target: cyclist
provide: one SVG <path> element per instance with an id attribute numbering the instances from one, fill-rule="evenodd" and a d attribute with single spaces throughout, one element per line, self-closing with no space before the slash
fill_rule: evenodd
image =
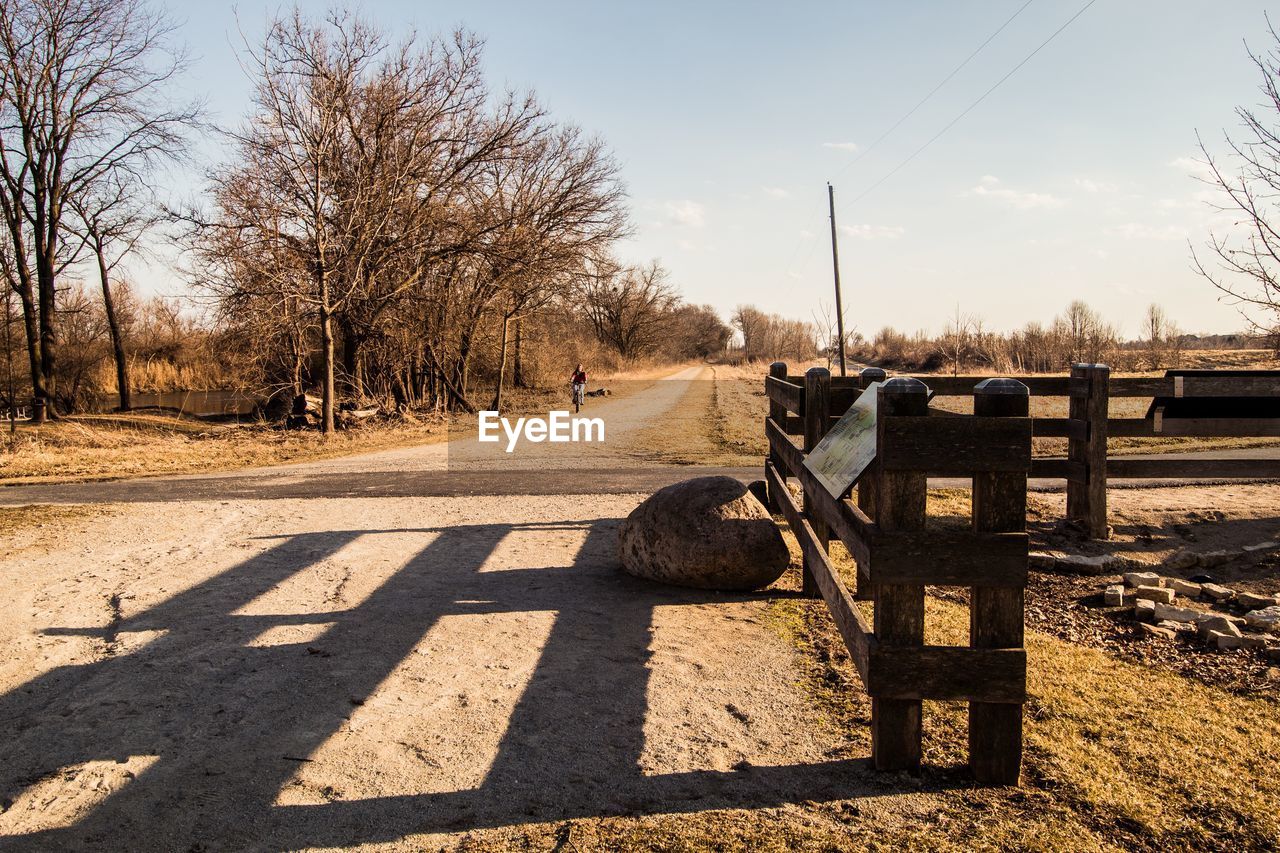
<path id="1" fill-rule="evenodd" d="M 587 381 L 587 376 L 581 364 L 578 364 L 571 377 L 572 395 L 573 403 L 575 407 L 575 412 L 579 411 L 584 399 L 585 389 Z"/>

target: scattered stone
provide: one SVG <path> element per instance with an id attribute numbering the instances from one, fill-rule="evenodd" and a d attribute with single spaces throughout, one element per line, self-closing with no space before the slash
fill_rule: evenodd
<path id="1" fill-rule="evenodd" d="M 1242 647 L 1251 650 L 1257 650 L 1261 651 L 1266 649 L 1267 645 L 1267 638 L 1256 635 L 1246 635 L 1242 637 Z"/>
<path id="2" fill-rule="evenodd" d="M 1201 591 L 1203 595 L 1215 601 L 1227 601 L 1234 597 L 1234 592 L 1230 589 L 1214 583 L 1201 583 Z"/>
<path id="3" fill-rule="evenodd" d="M 1135 606 L 1135 619 L 1140 622 L 1148 623 L 1156 621 L 1155 609 L 1157 605 L 1153 602 L 1149 600 L 1138 600 Z"/>
<path id="4" fill-rule="evenodd" d="M 1153 604 L 1153 614 L 1156 622 L 1166 620 L 1180 622 L 1197 623 L 1207 615 L 1194 610 L 1157 602 Z"/>
<path id="5" fill-rule="evenodd" d="M 1116 573 L 1128 565 L 1127 561 L 1115 555 L 1098 555 L 1090 556 L 1075 554 L 1064 554 L 1055 561 L 1055 569 L 1079 575 L 1094 576 Z"/>
<path id="6" fill-rule="evenodd" d="M 1175 595 L 1174 590 L 1165 587 L 1144 585 L 1136 587 L 1133 593 L 1134 597 L 1140 600 L 1150 600 L 1158 603 L 1169 604 L 1173 602 Z"/>
<path id="7" fill-rule="evenodd" d="M 755 496 L 740 481 L 726 476 L 700 477 L 663 488 L 641 503 L 621 525 L 618 542 L 622 565 L 628 573 L 647 580 L 705 589 L 742 590 L 764 588 L 781 576 L 791 561 L 789 551 L 773 518 Z"/>
<path id="8" fill-rule="evenodd" d="M 1194 625 L 1191 623 L 1167 620 L 1163 620 L 1158 623 L 1159 627 L 1163 627 L 1176 632 L 1185 631 L 1190 631 L 1194 629 Z"/>
<path id="9" fill-rule="evenodd" d="M 1194 567 L 1199 564 L 1199 556 L 1193 552 L 1187 551 L 1179 551 L 1167 559 L 1163 564 L 1166 569 L 1173 571 L 1183 571 Z"/>
<path id="10" fill-rule="evenodd" d="M 1247 613 L 1244 618 L 1248 627 L 1266 631 L 1273 631 L 1280 630 L 1280 606 L 1272 606 Z"/>
<path id="11" fill-rule="evenodd" d="M 1203 553 L 1198 556 L 1198 565 L 1204 567 L 1213 567 L 1223 565 L 1230 562 L 1238 556 L 1236 552 L 1225 550 L 1217 550 Z"/>
<path id="12" fill-rule="evenodd" d="M 1268 541 L 1251 545 L 1247 545 L 1242 548 L 1244 552 L 1250 553 L 1280 549 L 1280 542 L 1272 541 Z"/>
<path id="13" fill-rule="evenodd" d="M 1199 597 L 1201 590 L 1201 585 L 1193 582 L 1181 579 L 1168 579 L 1165 585 L 1173 590 L 1176 594 L 1188 597 L 1193 599 Z"/>
<path id="14" fill-rule="evenodd" d="M 1226 634 L 1237 637 L 1241 637 L 1241 632 L 1234 622 L 1221 616 L 1215 615 L 1204 619 L 1198 623 L 1198 630 L 1202 638 L 1214 633 Z"/>
<path id="15" fill-rule="evenodd" d="M 1060 559 L 1067 556 L 1061 552 L 1053 551 L 1033 551 L 1028 554 L 1028 564 L 1030 569 L 1040 571 L 1049 571 L 1053 570 Z"/>
<path id="16" fill-rule="evenodd" d="M 1141 632 L 1148 637 L 1158 637 L 1171 640 L 1176 639 L 1176 632 L 1172 629 L 1165 627 L 1141 623 L 1139 626 Z"/>
<path id="17" fill-rule="evenodd" d="M 1223 633 L 1216 631 L 1209 631 L 1207 638 L 1207 644 L 1211 647 L 1220 650 L 1226 650 L 1240 648 L 1242 644 L 1242 637 Z"/>
<path id="18" fill-rule="evenodd" d="M 1125 592 L 1125 587 L 1119 584 L 1107 586 L 1104 592 L 1104 603 L 1108 606 L 1121 606 L 1124 604 Z"/>
<path id="19" fill-rule="evenodd" d="M 1248 592 L 1241 592 L 1237 594 L 1235 601 L 1242 607 L 1248 610 L 1256 610 L 1278 605 L 1280 605 L 1280 598 L 1273 595 L 1260 595 Z"/>
<path id="20" fill-rule="evenodd" d="M 1157 587 L 1161 586 L 1161 579 L 1159 575 L 1153 572 L 1130 572 L 1124 574 L 1123 578 L 1125 585 L 1132 587 Z"/>

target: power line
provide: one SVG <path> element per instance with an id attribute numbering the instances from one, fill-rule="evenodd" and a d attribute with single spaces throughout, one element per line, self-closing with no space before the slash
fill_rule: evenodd
<path id="1" fill-rule="evenodd" d="M 908 111 L 878 137 L 837 172 L 838 176 L 858 162 L 913 115 L 955 76 L 1018 17 L 1035 0 L 1027 0 L 989 36 Z"/>
<path id="2" fill-rule="evenodd" d="M 1094 4 L 1098 0 L 1089 0 L 1080 9 L 1009 71 L 926 142 L 905 159 L 849 202 L 846 207 L 856 203 L 877 188 L 911 162 L 980 104 L 991 94 L 1019 70 Z"/>

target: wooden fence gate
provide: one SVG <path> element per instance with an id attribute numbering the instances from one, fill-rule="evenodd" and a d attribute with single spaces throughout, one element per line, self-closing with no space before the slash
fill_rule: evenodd
<path id="1" fill-rule="evenodd" d="M 859 394 L 858 387 L 834 387 L 828 370 L 814 367 L 802 377 L 788 377 L 786 363 L 776 362 L 765 381 L 770 410 L 765 426 L 770 448 L 764 471 L 773 510 L 785 516 L 804 553 L 804 593 L 824 599 L 872 701 L 872 761 L 877 770 L 917 770 L 921 763 L 922 700 L 968 701 L 970 767 L 978 781 L 1016 785 L 1020 774 L 1026 657 L 1023 647 L 1023 615 L 1028 546 L 1025 530 L 1027 477 L 1032 463 L 1028 387 L 1010 379 L 980 381 L 973 389 L 974 415 L 956 415 L 929 408 L 927 385 L 914 378 L 894 378 L 878 388 L 877 459 L 858 482 L 856 499 L 831 496 L 803 465 L 804 457 Z M 925 645 L 925 585 L 966 587 L 971 591 L 968 647 Z M 927 475 L 972 477 L 972 530 L 959 532 L 931 529 L 926 518 Z M 858 564 L 853 594 L 831 563 L 827 545 L 834 534 Z M 854 599 L 872 601 L 873 618 L 870 626 Z M 862 372 L 861 385 L 883 377 L 883 370 Z M 798 502 L 787 483 L 798 479 L 802 498 Z M 804 437 L 799 447 L 790 436 Z"/>

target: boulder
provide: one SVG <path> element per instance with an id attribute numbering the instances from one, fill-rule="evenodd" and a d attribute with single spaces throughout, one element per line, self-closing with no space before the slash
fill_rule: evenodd
<path id="1" fill-rule="evenodd" d="M 1243 645 L 1241 637 L 1222 633 L 1217 631 L 1210 631 L 1207 635 L 1206 643 L 1212 648 L 1220 650 L 1226 650 L 1239 648 Z"/>
<path id="2" fill-rule="evenodd" d="M 1178 607 L 1162 603 L 1156 602 L 1152 604 L 1154 620 L 1158 622 L 1166 620 L 1171 621 L 1197 623 L 1206 617 L 1207 615 L 1191 609 Z"/>
<path id="3" fill-rule="evenodd" d="M 707 589 L 742 590 L 762 588 L 779 578 L 789 565 L 790 555 L 779 529 L 766 509 L 744 484 L 727 476 L 696 478 L 661 489 L 638 506 L 622 524 L 619 534 L 619 549 L 624 570 L 637 577 L 682 586 Z"/>
<path id="4" fill-rule="evenodd" d="M 1104 591 L 1104 603 L 1108 606 L 1122 606 L 1124 603 L 1125 594 L 1125 589 L 1123 585 L 1116 584 L 1107 586 Z"/>
<path id="5" fill-rule="evenodd" d="M 1155 609 L 1157 605 L 1153 602 L 1148 600 L 1138 600 L 1135 605 L 1134 615 L 1136 620 L 1140 622 L 1147 623 L 1156 621 Z"/>

